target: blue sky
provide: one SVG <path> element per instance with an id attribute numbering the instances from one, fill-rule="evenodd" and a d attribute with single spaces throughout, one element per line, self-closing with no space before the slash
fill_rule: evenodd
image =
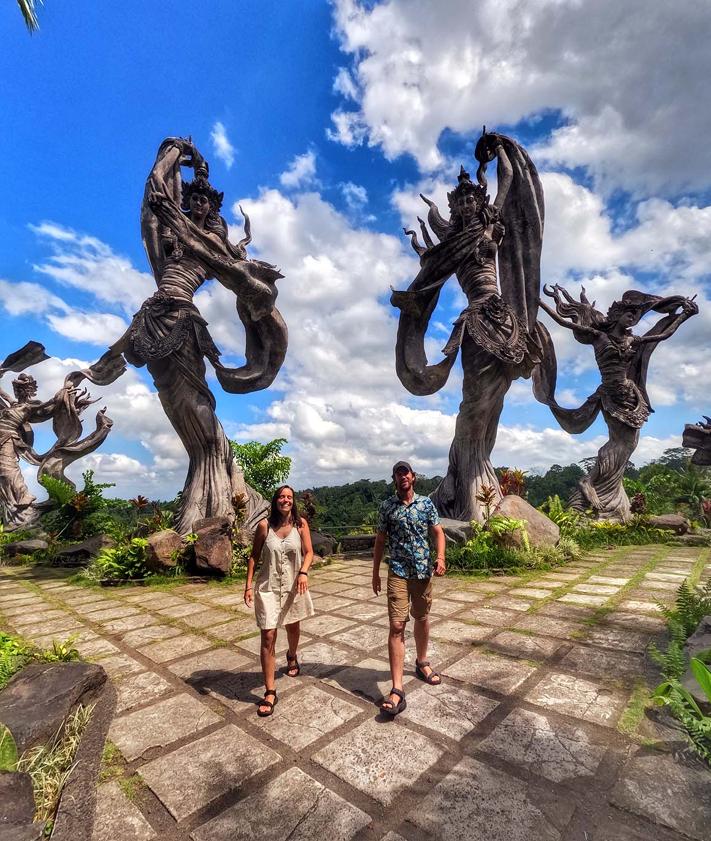
<path id="1" fill-rule="evenodd" d="M 2 356 L 32 338 L 43 342 L 53 359 L 33 369 L 45 397 L 77 363 L 92 361 L 118 336 L 153 285 L 140 240 L 139 211 L 144 181 L 163 137 L 189 134 L 211 163 L 211 181 L 225 193 L 224 214 L 239 237 L 239 201 L 254 223 L 252 254 L 278 264 L 284 273 L 278 303 L 291 330 L 287 363 L 270 390 L 241 397 L 224 395 L 213 381 L 220 416 L 229 435 L 243 439 L 287 437 L 296 486 L 383 477 L 394 459 L 407 456 L 429 475 L 443 472 L 460 394 L 458 371 L 441 394 L 425 399 L 409 396 L 394 374 L 395 311 L 388 305 L 389 287 L 405 288 L 418 269 L 401 226 L 414 224 L 424 189 L 444 208 L 461 162 L 471 169 L 473 147 L 482 124 L 508 132 L 525 144 L 542 174 L 547 208 L 543 276 L 578 292 L 582 281 L 604 308 L 629 287 L 698 295 L 703 311 L 654 355 L 649 377 L 656 412 L 647 425 L 635 461 L 643 462 L 680 443 L 682 425 L 708 412 L 709 260 L 711 253 L 711 152 L 708 147 L 711 110 L 703 84 L 711 69 L 707 46 L 711 11 L 690 0 L 672 12 L 662 3 L 633 0 L 622 10 L 610 0 L 530 0 L 526 17 L 511 25 L 514 1 L 416 0 L 314 2 L 109 3 L 48 1 L 39 11 L 41 31 L 30 37 L 13 2 L 0 5 L 1 158 L 5 163 L 5 200 L 0 207 L 0 280 L 4 305 Z M 109 389 L 94 389 L 116 426 L 90 464 L 123 494 L 172 495 L 182 484 L 186 462 L 144 370 L 133 369 Z M 521 380 L 507 399 L 494 461 L 537 470 L 593 455 L 606 438 L 601 420 L 582 436 L 567 436 Z M 582 401 L 599 383 L 591 351 L 556 330 L 562 404 Z M 239 360 L 244 337 L 228 295 L 211 283 L 197 297 L 217 343 L 231 360 Z M 434 359 L 463 303 L 453 279 L 432 321 L 430 352 Z"/>

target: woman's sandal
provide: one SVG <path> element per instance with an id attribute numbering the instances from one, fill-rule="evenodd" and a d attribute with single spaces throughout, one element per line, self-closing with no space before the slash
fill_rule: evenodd
<path id="1" fill-rule="evenodd" d="M 274 707 L 277 704 L 278 700 L 277 694 L 275 690 L 267 690 L 264 694 L 264 699 L 260 704 L 256 714 L 261 717 L 267 717 L 273 715 Z M 273 702 L 265 699 L 270 695 L 274 697 Z M 266 712 L 259 708 L 265 706 L 269 708 Z"/>
<path id="2" fill-rule="evenodd" d="M 436 686 L 441 684 L 441 675 L 433 670 L 431 670 L 428 676 L 424 671 L 424 667 L 430 666 L 430 661 L 419 661 L 415 660 L 416 670 L 415 672 L 417 677 L 430 685 Z"/>
<path id="3" fill-rule="evenodd" d="M 294 678 L 299 676 L 300 672 L 300 665 L 296 654 L 292 656 L 287 652 L 286 656 L 287 660 L 287 667 L 286 672 L 287 676 Z"/>
<path id="4" fill-rule="evenodd" d="M 401 712 L 405 710 L 407 705 L 404 692 L 393 687 L 388 695 L 397 695 L 400 699 L 396 705 L 391 701 L 387 699 L 382 702 L 380 708 L 381 712 L 392 717 L 394 717 Z"/>

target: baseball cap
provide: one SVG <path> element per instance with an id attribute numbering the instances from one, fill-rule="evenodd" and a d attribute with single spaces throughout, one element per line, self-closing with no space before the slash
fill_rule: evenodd
<path id="1" fill-rule="evenodd" d="M 409 472 L 415 474 L 411 466 L 408 462 L 404 461 L 399 461 L 394 464 L 392 471 L 393 476 L 399 469 L 404 468 Z"/>

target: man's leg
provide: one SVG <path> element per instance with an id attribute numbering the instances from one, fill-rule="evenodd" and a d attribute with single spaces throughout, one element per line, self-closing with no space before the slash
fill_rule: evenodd
<path id="1" fill-rule="evenodd" d="M 403 687 L 404 661 L 405 655 L 405 628 L 408 617 L 408 606 L 407 581 L 389 573 L 387 586 L 389 625 L 388 648 L 390 668 L 393 688 L 402 691 Z M 391 693 L 386 699 L 395 707 L 401 701 L 400 697 Z"/>
<path id="2" fill-rule="evenodd" d="M 427 653 L 429 641 L 429 612 L 431 605 L 432 584 L 430 578 L 426 581 L 412 581 L 410 589 L 410 593 L 412 604 L 411 612 L 414 620 L 414 633 L 418 664 L 427 661 Z M 428 665 L 420 668 L 427 679 L 435 671 Z M 432 679 L 435 685 L 441 683 L 441 678 L 437 676 Z"/>

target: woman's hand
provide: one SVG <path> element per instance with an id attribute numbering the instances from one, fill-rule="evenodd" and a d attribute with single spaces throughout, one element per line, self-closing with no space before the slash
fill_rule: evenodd
<path id="1" fill-rule="evenodd" d="M 245 588 L 244 597 L 244 601 L 247 607 L 251 608 L 254 602 L 253 597 L 253 588 L 251 585 Z"/>
<path id="2" fill-rule="evenodd" d="M 308 579 L 307 575 L 303 575 L 299 574 L 297 577 L 297 594 L 301 595 L 305 594 L 308 590 Z"/>

